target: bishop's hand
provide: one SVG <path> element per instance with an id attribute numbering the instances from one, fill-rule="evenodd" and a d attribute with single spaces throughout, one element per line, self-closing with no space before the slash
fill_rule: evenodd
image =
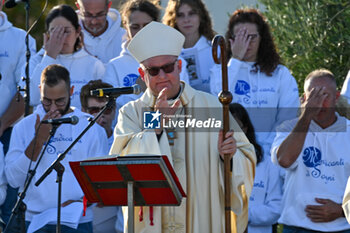
<path id="1" fill-rule="evenodd" d="M 171 116 L 175 114 L 179 107 L 181 102 L 180 99 L 177 100 L 170 106 L 168 102 L 168 88 L 165 88 L 161 90 L 157 98 L 155 103 L 154 110 L 156 111 L 158 110 L 162 115 L 164 121 L 165 121 L 169 120 L 169 116 Z M 159 134 L 161 133 L 162 129 L 156 129 L 156 133 Z"/>
<path id="2" fill-rule="evenodd" d="M 218 150 L 221 157 L 223 160 L 225 154 L 229 154 L 230 155 L 229 159 L 232 159 L 233 156 L 236 152 L 237 148 L 236 141 L 233 136 L 234 134 L 234 132 L 232 131 L 228 131 L 225 136 L 225 140 L 223 140 L 223 133 L 222 129 L 219 133 L 218 140 Z"/>

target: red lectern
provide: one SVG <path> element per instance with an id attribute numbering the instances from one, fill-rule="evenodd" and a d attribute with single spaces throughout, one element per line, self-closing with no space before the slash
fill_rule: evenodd
<path id="1" fill-rule="evenodd" d="M 168 156 L 140 155 L 136 155 L 120 156 L 112 155 L 107 157 L 103 157 L 70 163 L 71 168 L 81 187 L 87 199 L 91 203 L 101 203 L 107 206 L 128 206 L 128 232 L 134 232 L 134 206 L 177 206 L 181 204 L 182 198 L 186 196 L 176 175 L 167 157 Z"/>

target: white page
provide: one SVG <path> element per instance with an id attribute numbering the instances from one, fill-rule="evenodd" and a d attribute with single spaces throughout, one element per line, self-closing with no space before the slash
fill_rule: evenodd
<path id="1" fill-rule="evenodd" d="M 82 216 L 83 208 L 83 203 L 81 202 L 74 202 L 69 205 L 61 208 L 61 225 L 65 225 L 72 228 L 77 229 L 79 222 L 80 217 Z M 47 224 L 56 224 L 57 222 L 57 208 L 50 208 L 43 212 L 34 216 L 31 221 L 29 226 L 28 229 L 27 233 L 31 233 L 36 231 L 41 228 Z"/>

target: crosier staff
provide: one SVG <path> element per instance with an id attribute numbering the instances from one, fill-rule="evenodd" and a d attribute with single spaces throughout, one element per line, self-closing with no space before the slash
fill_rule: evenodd
<path id="1" fill-rule="evenodd" d="M 219 100 L 223 106 L 223 135 L 225 135 L 229 130 L 229 105 L 233 99 L 232 95 L 228 90 L 228 81 L 227 68 L 226 47 L 225 38 L 220 35 L 216 35 L 212 42 L 212 50 L 213 58 L 216 64 L 221 64 L 222 70 L 222 90 L 218 96 Z M 224 154 L 224 180 L 225 202 L 225 233 L 231 233 L 231 203 L 230 184 L 231 174 L 230 167 L 230 154 Z M 219 58 L 217 52 L 220 45 L 220 56 Z M 223 136 L 223 141 L 225 139 Z"/>

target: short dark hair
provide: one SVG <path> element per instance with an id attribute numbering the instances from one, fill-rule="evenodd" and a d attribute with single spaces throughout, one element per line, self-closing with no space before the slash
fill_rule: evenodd
<path id="1" fill-rule="evenodd" d="M 130 15 L 130 14 L 136 11 L 144 12 L 145 13 L 151 17 L 153 21 L 159 21 L 160 13 L 160 6 L 148 0 L 128 0 L 122 5 L 121 10 L 122 22 L 123 20 L 124 27 L 126 27 L 125 23 L 130 19 L 128 19 Z"/>
<path id="2" fill-rule="evenodd" d="M 239 9 L 234 12 L 230 18 L 226 34 L 225 36 L 227 41 L 227 51 L 228 57 L 231 57 L 232 55 L 229 39 L 231 39 L 233 35 L 233 29 L 236 24 L 243 23 L 251 23 L 256 25 L 260 38 L 261 38 L 258 50 L 257 59 L 255 66 L 257 72 L 259 70 L 269 76 L 271 76 L 273 72 L 281 62 L 281 60 L 274 43 L 273 38 L 270 31 L 270 28 L 265 17 L 261 13 L 261 12 L 255 9 Z"/>
<path id="3" fill-rule="evenodd" d="M 42 71 L 41 76 L 41 85 L 43 85 L 44 84 L 50 86 L 48 87 L 53 87 L 57 85 L 60 81 L 64 81 L 66 85 L 68 92 L 70 89 L 70 75 L 68 70 L 64 67 L 60 65 L 56 64 L 53 64 L 48 66 Z"/>
<path id="4" fill-rule="evenodd" d="M 48 14 L 45 21 L 46 31 L 50 30 L 49 29 L 50 24 L 55 18 L 59 17 L 63 17 L 68 20 L 72 24 L 75 29 L 75 30 L 79 30 L 80 26 L 77 14 L 76 13 L 73 8 L 68 5 L 58 5 L 52 8 Z M 83 41 L 82 41 L 80 36 L 79 36 L 76 41 L 74 47 L 74 51 L 76 51 L 80 49 L 83 45 Z"/>
<path id="5" fill-rule="evenodd" d="M 80 93 L 80 100 L 82 108 L 87 109 L 88 107 L 88 100 L 89 98 L 93 98 L 100 102 L 104 102 L 108 100 L 107 99 L 106 97 L 102 97 L 92 96 L 90 92 L 92 90 L 98 89 L 101 88 L 113 88 L 113 86 L 109 84 L 104 82 L 100 79 L 96 80 L 92 80 L 82 87 Z"/>

